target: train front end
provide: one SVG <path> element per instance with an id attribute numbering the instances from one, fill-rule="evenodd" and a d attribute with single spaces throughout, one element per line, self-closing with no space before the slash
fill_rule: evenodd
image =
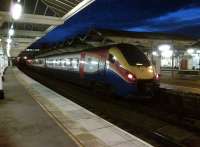
<path id="1" fill-rule="evenodd" d="M 158 90 L 159 88 L 159 76 L 156 72 L 155 68 L 154 68 L 149 60 L 146 55 L 135 46 L 127 44 L 120 44 L 115 48 L 111 48 L 109 51 L 109 59 L 108 57 L 111 66 L 110 68 L 119 76 L 121 80 L 116 80 L 115 78 L 115 86 L 117 90 L 117 94 L 123 96 L 127 96 L 131 95 L 138 96 L 154 96 Z"/>

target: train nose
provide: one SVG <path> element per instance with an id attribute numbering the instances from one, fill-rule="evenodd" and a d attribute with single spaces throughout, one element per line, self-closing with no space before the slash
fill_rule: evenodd
<path id="1" fill-rule="evenodd" d="M 140 80 L 145 79 L 153 79 L 154 75 L 154 72 L 152 68 L 144 67 L 132 67 L 131 70 L 132 73 L 134 73 L 138 81 L 139 80 L 142 79 Z"/>

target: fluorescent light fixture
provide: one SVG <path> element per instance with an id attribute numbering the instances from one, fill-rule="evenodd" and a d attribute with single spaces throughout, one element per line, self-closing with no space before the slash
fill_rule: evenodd
<path id="1" fill-rule="evenodd" d="M 188 55 L 189 54 L 193 54 L 194 53 L 194 49 L 191 48 L 187 50 Z"/>
<path id="2" fill-rule="evenodd" d="M 7 44 L 6 48 L 9 49 L 11 49 L 11 45 L 9 44 Z"/>
<path id="3" fill-rule="evenodd" d="M 161 51 L 161 52 L 170 50 L 171 46 L 168 44 L 165 44 L 158 46 L 159 51 Z"/>
<path id="4" fill-rule="evenodd" d="M 98 65 L 98 62 L 96 61 L 91 61 L 91 64 L 96 65 Z"/>
<path id="5" fill-rule="evenodd" d="M 154 56 L 158 56 L 158 53 L 155 51 L 153 51 L 152 54 Z"/>
<path id="6" fill-rule="evenodd" d="M 12 40 L 11 38 L 7 38 L 6 42 L 9 44 L 13 41 Z"/>
<path id="7" fill-rule="evenodd" d="M 8 58 L 9 56 L 10 58 L 10 54 L 11 46 L 10 44 L 7 44 L 6 49 Z"/>
<path id="8" fill-rule="evenodd" d="M 14 34 L 14 29 L 12 28 L 8 30 L 10 31 L 8 32 L 9 36 L 13 36 Z"/>
<path id="9" fill-rule="evenodd" d="M 196 53 L 199 54 L 200 54 L 200 50 L 197 50 Z"/>
<path id="10" fill-rule="evenodd" d="M 141 63 L 136 63 L 137 66 L 143 66 L 143 64 Z"/>
<path id="11" fill-rule="evenodd" d="M 171 50 L 165 50 L 167 51 L 163 51 L 161 54 L 162 57 L 171 57 L 173 55 L 173 51 Z"/>
<path id="12" fill-rule="evenodd" d="M 17 20 L 21 17 L 22 13 L 22 5 L 19 3 L 14 3 L 11 8 L 11 14 L 13 19 L 16 20 Z"/>

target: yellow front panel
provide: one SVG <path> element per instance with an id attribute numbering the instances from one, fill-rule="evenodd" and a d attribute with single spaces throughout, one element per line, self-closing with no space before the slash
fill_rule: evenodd
<path id="1" fill-rule="evenodd" d="M 112 48 L 109 50 L 109 54 L 110 52 L 114 57 L 115 55 L 116 60 L 120 63 L 123 68 L 134 74 L 135 74 L 136 78 L 140 80 L 143 79 L 153 79 L 154 75 L 155 75 L 155 71 L 154 67 L 150 68 L 151 67 L 137 66 L 132 66 L 128 64 L 127 60 L 126 60 L 121 52 L 118 48 Z"/>

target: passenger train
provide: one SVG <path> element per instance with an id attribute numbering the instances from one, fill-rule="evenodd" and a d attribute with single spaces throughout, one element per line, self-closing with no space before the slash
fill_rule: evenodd
<path id="1" fill-rule="evenodd" d="M 159 87 L 159 76 L 145 54 L 141 51 L 135 46 L 127 44 L 115 44 L 111 45 L 83 50 L 82 51 L 53 55 L 36 57 L 36 58 L 28 62 L 29 66 L 36 68 L 44 69 L 48 69 L 50 71 L 57 71 L 62 72 L 62 76 L 65 76 L 65 78 L 73 81 L 74 77 L 80 81 L 99 83 L 103 84 L 105 86 L 109 86 L 112 92 L 117 95 L 124 97 L 134 95 L 147 95 L 152 96 Z M 58 76 L 60 74 L 55 74 Z"/>

